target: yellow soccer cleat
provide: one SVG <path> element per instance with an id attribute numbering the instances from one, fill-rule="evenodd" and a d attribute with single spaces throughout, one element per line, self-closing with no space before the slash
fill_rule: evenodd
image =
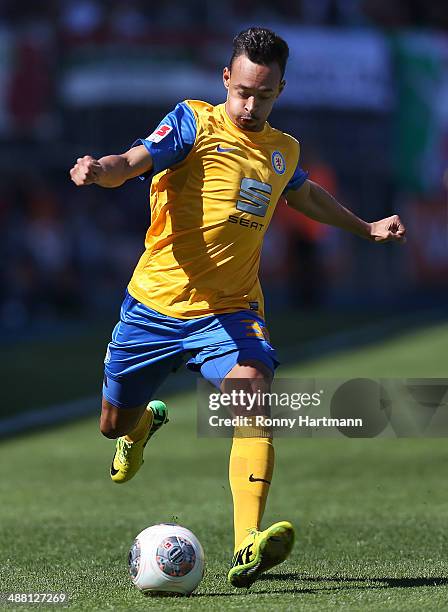
<path id="1" fill-rule="evenodd" d="M 152 412 L 152 419 L 149 421 L 147 434 L 142 439 L 135 442 L 128 441 L 125 436 L 119 437 L 116 442 L 116 449 L 110 469 L 110 475 L 112 480 L 118 484 L 126 482 L 133 478 L 144 462 L 143 457 L 144 449 L 149 440 L 164 424 L 168 422 L 168 413 L 166 405 L 161 400 L 153 400 L 148 405 L 146 410 Z"/>
<path id="2" fill-rule="evenodd" d="M 232 566 L 228 574 L 228 580 L 234 587 L 248 587 L 264 572 L 286 560 L 293 547 L 295 536 L 294 527 L 288 521 L 282 521 L 274 524 L 264 531 L 251 530 L 248 536 L 244 539 L 239 548 L 235 553 L 232 562 Z"/>

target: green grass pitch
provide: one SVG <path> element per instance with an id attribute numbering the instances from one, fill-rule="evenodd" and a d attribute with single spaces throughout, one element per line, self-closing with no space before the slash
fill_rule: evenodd
<path id="1" fill-rule="evenodd" d="M 289 561 L 268 573 L 248 591 L 235 590 L 225 582 L 232 549 L 231 502 L 226 470 L 230 440 L 197 439 L 195 431 L 195 394 L 168 397 L 172 421 L 149 443 L 143 468 L 133 481 L 121 486 L 114 485 L 107 475 L 114 444 L 99 435 L 95 418 L 41 433 L 3 441 L 0 447 L 1 478 L 0 483 L 0 592 L 68 592 L 70 609 L 77 610 L 331 610 L 439 610 L 448 609 L 448 538 L 447 445 L 445 439 L 278 439 L 275 475 L 264 524 L 287 518 L 297 526 L 297 543 Z M 127 573 L 127 553 L 134 536 L 146 526 L 175 518 L 195 532 L 205 547 L 207 567 L 205 577 L 194 596 L 185 598 L 145 598 L 131 586 Z M 445 376 L 448 325 L 438 325 L 373 345 L 283 369 L 281 375 L 360 376 Z M 37 607 L 4 605 L 9 610 L 31 610 Z"/>

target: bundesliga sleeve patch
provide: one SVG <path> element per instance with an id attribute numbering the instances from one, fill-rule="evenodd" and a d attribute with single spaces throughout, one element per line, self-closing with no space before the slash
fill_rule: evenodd
<path id="1" fill-rule="evenodd" d="M 173 129 L 173 127 L 167 124 L 162 124 L 152 133 L 146 138 L 146 140 L 151 141 L 155 143 L 159 142 L 169 134 Z"/>

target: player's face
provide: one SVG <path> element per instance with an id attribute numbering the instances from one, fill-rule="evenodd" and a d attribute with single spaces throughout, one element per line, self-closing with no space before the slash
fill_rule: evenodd
<path id="1" fill-rule="evenodd" d="M 275 101 L 283 89 L 285 84 L 281 77 L 281 71 L 279 65 L 275 62 L 268 65 L 262 65 L 254 63 L 245 55 L 240 55 L 234 60 L 231 71 L 227 66 L 224 70 L 223 75 L 224 84 L 227 90 L 226 110 L 230 118 L 236 125 L 244 130 L 253 131 L 262 131 L 265 122 L 270 114 Z"/>

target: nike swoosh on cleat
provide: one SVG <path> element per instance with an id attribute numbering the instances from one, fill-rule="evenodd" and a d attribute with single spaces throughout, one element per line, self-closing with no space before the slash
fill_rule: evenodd
<path id="1" fill-rule="evenodd" d="M 260 478 L 254 478 L 253 473 L 249 476 L 249 481 L 252 482 L 259 482 L 257 481 L 268 483 L 266 484 L 271 484 L 271 482 L 267 480 Z"/>
<path id="2" fill-rule="evenodd" d="M 110 472 L 113 477 L 114 476 L 120 471 L 116 469 L 114 467 L 114 462 L 113 460 L 111 465 Z"/>
<path id="3" fill-rule="evenodd" d="M 229 152 L 239 150 L 236 148 L 224 148 L 220 146 L 222 145 L 218 145 L 216 149 L 217 152 Z"/>

